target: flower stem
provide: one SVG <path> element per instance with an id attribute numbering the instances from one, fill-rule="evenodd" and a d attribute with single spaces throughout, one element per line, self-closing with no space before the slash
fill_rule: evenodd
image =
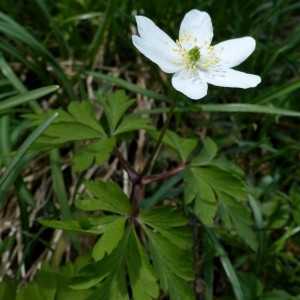
<path id="1" fill-rule="evenodd" d="M 149 158 L 148 159 L 144 168 L 140 174 L 138 180 L 139 181 L 141 181 L 148 171 L 151 166 L 153 160 L 156 154 L 160 147 L 164 136 L 167 130 L 174 112 L 174 108 L 175 109 L 178 97 L 178 92 L 174 97 L 171 105 L 167 115 L 167 118 L 161 130 L 159 137 L 155 146 Z"/>

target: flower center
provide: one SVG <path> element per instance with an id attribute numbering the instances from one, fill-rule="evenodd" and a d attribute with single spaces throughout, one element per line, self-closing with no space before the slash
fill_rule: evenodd
<path id="1" fill-rule="evenodd" d="M 176 52 L 181 56 L 182 60 L 174 63 L 180 65 L 183 63 L 188 70 L 188 73 L 193 74 L 197 70 L 205 71 L 206 72 L 215 65 L 219 63 L 221 60 L 215 52 L 214 46 L 210 46 L 206 40 L 200 47 L 196 46 L 197 42 L 197 38 L 191 36 L 188 32 L 184 32 L 175 43 L 180 47 L 172 50 Z"/>
<path id="2" fill-rule="evenodd" d="M 195 46 L 195 47 L 191 49 L 188 52 L 188 56 L 191 64 L 192 62 L 193 66 L 197 61 L 199 61 L 201 55 L 198 47 Z"/>

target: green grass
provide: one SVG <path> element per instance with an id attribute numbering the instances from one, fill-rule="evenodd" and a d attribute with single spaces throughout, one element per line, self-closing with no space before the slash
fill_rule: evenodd
<path id="1" fill-rule="evenodd" d="M 101 167 L 93 167 L 79 174 L 72 171 L 71 158 L 78 145 L 70 143 L 51 150 L 29 150 L 35 140 L 41 136 L 54 117 L 35 127 L 30 124 L 30 117 L 59 108 L 66 109 L 69 103 L 77 100 L 93 102 L 97 115 L 101 114 L 96 98 L 107 91 L 124 89 L 129 96 L 137 99 L 140 112 L 149 114 L 155 125 L 160 126 L 172 93 L 170 78 L 161 72 L 156 65 L 140 54 L 130 41 L 136 29 L 134 14 L 141 14 L 150 18 L 173 38 L 177 38 L 181 20 L 186 12 L 193 8 L 207 11 L 212 18 L 214 29 L 214 44 L 227 39 L 253 35 L 257 43 L 256 50 L 238 69 L 262 76 L 262 82 L 257 88 L 246 90 L 221 88 L 210 86 L 208 95 L 199 101 L 193 101 L 180 96 L 171 128 L 184 137 L 211 137 L 218 145 L 220 152 L 239 165 L 245 174 L 246 182 L 255 192 L 248 201 L 259 243 L 258 253 L 245 248 L 243 242 L 217 222 L 215 228 L 200 231 L 195 227 L 195 257 L 200 268 L 198 294 L 209 299 L 300 299 L 300 164 L 299 160 L 300 140 L 299 120 L 300 112 L 299 93 L 300 83 L 300 32 L 299 15 L 300 3 L 292 0 L 258 0 L 158 1 L 116 1 L 49 1 L 35 0 L 30 2 L 2 0 L 0 4 L 0 208 L 0 254 L 5 254 L 11 266 L 1 269 L 0 277 L 6 275 L 15 277 L 18 283 L 27 282 L 39 262 L 46 258 L 56 266 L 71 261 L 81 252 L 89 251 L 94 241 L 90 238 L 67 235 L 59 239 L 56 231 L 44 228 L 36 221 L 41 217 L 68 219 L 80 216 L 73 204 L 78 192 L 82 191 L 84 179 L 97 178 L 113 179 L 122 184 L 122 176 L 113 159 Z M 144 207 L 162 203 L 168 193 L 175 199 L 174 203 L 181 207 L 182 181 L 180 176 L 167 180 L 160 187 L 153 182 L 146 191 Z M 147 155 L 148 143 L 137 136 L 124 134 L 124 140 L 130 150 L 127 154 L 129 161 L 137 166 L 141 161 L 134 155 L 137 151 L 142 158 Z M 174 155 L 163 148 L 152 171 L 165 170 L 173 163 Z M 247 287 L 246 281 L 257 286 L 256 293 Z"/>

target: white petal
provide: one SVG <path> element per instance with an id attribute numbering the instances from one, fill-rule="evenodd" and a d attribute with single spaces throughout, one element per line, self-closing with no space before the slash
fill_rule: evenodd
<path id="1" fill-rule="evenodd" d="M 214 52 L 222 61 L 218 64 L 228 68 L 237 66 L 250 56 L 253 51 L 254 51 L 256 43 L 252 37 L 244 37 L 242 38 L 232 39 L 220 43 L 214 46 Z"/>
<path id="2" fill-rule="evenodd" d="M 172 84 L 175 89 L 181 92 L 188 97 L 194 100 L 197 100 L 206 96 L 208 87 L 207 83 L 203 80 L 202 81 L 201 75 L 199 72 L 195 72 L 192 74 L 189 73 L 188 69 L 181 69 L 181 70 L 175 73 L 172 78 Z"/>
<path id="3" fill-rule="evenodd" d="M 169 73 L 173 73 L 177 71 L 181 68 L 183 63 L 180 56 L 176 56 L 174 55 L 178 53 L 172 54 L 173 51 L 168 51 L 168 48 L 162 47 L 158 44 L 154 44 L 137 36 L 132 36 L 132 39 L 133 43 L 138 50 L 148 58 L 159 66 L 164 72 Z"/>
<path id="4" fill-rule="evenodd" d="M 206 81 L 210 84 L 223 87 L 241 88 L 246 89 L 246 88 L 255 87 L 261 82 L 261 78 L 259 76 L 242 72 L 231 69 L 226 69 L 224 70 L 219 70 L 213 71 L 212 69 L 210 73 L 203 73 L 203 76 Z"/>
<path id="5" fill-rule="evenodd" d="M 180 28 L 179 37 L 181 42 L 183 40 L 182 44 L 183 48 L 189 50 L 195 46 L 200 47 L 204 45 L 210 46 L 213 35 L 213 29 L 211 19 L 209 15 L 205 12 L 200 11 L 195 9 L 193 9 L 185 15 L 182 21 Z M 192 38 L 186 41 L 186 35 Z"/>
<path id="6" fill-rule="evenodd" d="M 173 49 L 179 49 L 179 46 L 165 33 L 158 27 L 149 19 L 145 17 L 141 16 L 136 16 L 138 30 L 140 37 L 134 35 L 132 38 L 133 43 L 138 50 L 148 58 L 158 65 L 164 72 L 169 73 L 173 73 L 181 68 L 182 57 Z"/>

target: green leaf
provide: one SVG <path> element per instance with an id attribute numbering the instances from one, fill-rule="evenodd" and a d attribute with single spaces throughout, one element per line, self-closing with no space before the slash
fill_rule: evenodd
<path id="1" fill-rule="evenodd" d="M 192 265 L 191 258 L 187 250 L 180 249 L 173 244 L 167 240 L 161 235 L 154 232 L 146 227 L 144 227 L 146 233 L 148 238 L 152 257 L 154 265 L 155 271 L 161 282 L 163 289 L 166 290 L 169 285 L 174 283 L 169 282 L 170 280 L 170 274 L 173 274 L 183 280 L 194 280 L 194 275 L 192 271 Z"/>
<path id="2" fill-rule="evenodd" d="M 113 93 L 106 93 L 105 96 L 99 98 L 99 100 L 103 106 L 107 121 L 109 125 L 111 135 L 112 134 L 114 134 L 116 128 L 120 120 L 123 116 L 126 111 L 135 101 L 136 100 L 131 99 L 127 96 L 123 90 L 119 90 Z"/>
<path id="3" fill-rule="evenodd" d="M 105 132 L 96 119 L 94 115 L 92 106 L 90 102 L 86 101 L 83 102 L 76 101 L 69 103 L 68 109 L 69 113 L 62 110 L 57 110 L 58 115 L 56 119 L 47 129 L 44 133 L 43 136 L 38 139 L 36 147 L 58 145 L 73 141 L 79 141 L 91 139 L 96 139 L 105 138 L 106 136 Z M 44 119 L 47 114 L 37 116 L 28 116 L 26 117 L 36 119 L 36 122 L 32 122 L 32 126 Z"/>
<path id="4" fill-rule="evenodd" d="M 57 220 L 53 220 L 39 219 L 38 222 L 47 227 L 58 229 L 75 231 L 79 231 L 81 230 L 81 226 L 79 224 L 77 220 L 65 220 L 61 221 Z"/>
<path id="5" fill-rule="evenodd" d="M 22 286 L 18 288 L 12 289 L 11 293 L 11 297 L 1 297 L 1 283 L 0 286 L 0 295 L 1 299 L 16 299 L 21 300 L 34 299 L 38 300 L 39 299 L 51 300 L 55 299 L 60 300 L 85 300 L 91 292 L 90 290 L 71 290 L 68 286 L 69 281 L 76 273 L 79 268 L 86 264 L 89 258 L 88 256 L 81 256 L 76 259 L 74 263 L 68 263 L 57 271 L 55 268 L 49 266 L 48 262 L 42 262 L 41 267 L 37 272 L 35 277 L 35 281 L 27 283 L 24 287 Z M 12 292 L 14 292 L 17 291 L 17 297 L 12 297 Z"/>
<path id="6" fill-rule="evenodd" d="M 78 200 L 74 204 L 80 209 L 88 211 L 101 210 L 113 212 L 121 214 L 130 215 L 131 213 L 131 206 L 128 198 L 124 193 L 120 187 L 115 183 L 105 183 L 101 181 L 86 181 L 85 185 L 88 191 L 92 193 L 97 199 L 92 199 L 90 198 Z"/>
<path id="7" fill-rule="evenodd" d="M 92 262 L 81 269 L 78 276 L 72 279 L 70 283 L 70 287 L 77 290 L 85 289 L 94 286 L 98 284 L 97 289 L 92 293 L 88 299 L 128 299 L 126 284 L 125 264 L 126 256 L 126 252 L 130 230 L 131 229 L 127 228 L 121 240 L 116 248 L 109 255 L 105 254 L 103 258 L 97 262 Z"/>
<path id="8" fill-rule="evenodd" d="M 238 276 L 245 299 L 245 300 L 260 299 L 261 299 L 262 294 L 264 289 L 264 286 L 257 277 L 257 276 L 251 273 L 247 272 L 238 272 Z"/>
<path id="9" fill-rule="evenodd" d="M 38 139 L 37 143 L 44 145 L 57 145 L 66 143 L 74 141 L 81 141 L 91 139 L 97 139 L 102 137 L 102 133 L 98 132 L 93 129 L 82 124 L 76 122 L 76 121 L 66 123 L 64 122 L 58 124 L 54 124 L 46 130 L 44 135 Z"/>
<path id="10" fill-rule="evenodd" d="M 102 128 L 99 124 L 98 120 L 95 117 L 94 111 L 92 106 L 90 102 L 86 101 L 78 102 L 80 101 L 74 101 L 69 104 L 68 109 L 68 110 L 70 114 L 75 120 L 81 124 L 83 124 L 90 128 L 94 129 L 96 131 L 101 132 L 104 137 L 105 133 Z"/>
<path id="11" fill-rule="evenodd" d="M 99 216 L 95 215 L 91 215 L 83 218 L 84 219 L 80 219 L 78 223 L 79 223 L 82 229 L 90 231 L 94 231 L 98 233 L 99 234 L 101 234 L 105 232 L 108 225 L 114 222 L 120 218 L 120 216 L 118 215 L 103 215 Z"/>
<path id="12" fill-rule="evenodd" d="M 231 196 L 240 200 L 247 198 L 247 195 L 244 182 L 237 176 L 235 172 L 221 168 L 216 165 L 209 165 L 199 168 L 191 168 L 191 172 L 193 173 L 195 177 L 200 178 L 212 187 L 215 191 L 219 191 L 226 194 Z"/>
<path id="13" fill-rule="evenodd" d="M 169 206 L 165 205 L 167 206 L 155 207 L 150 209 L 142 212 L 139 216 L 139 219 L 141 219 L 143 223 L 147 224 L 153 227 L 160 228 L 167 228 L 184 226 L 188 224 L 188 221 L 186 217 L 175 208 L 173 206 Z"/>
<path id="14" fill-rule="evenodd" d="M 213 140 L 209 138 L 205 138 L 203 141 L 203 147 L 201 151 L 197 156 L 192 162 L 191 165 L 194 166 L 200 166 L 209 163 L 216 157 L 217 153 L 217 146 Z"/>
<path id="15" fill-rule="evenodd" d="M 130 114 L 132 115 L 125 116 L 118 127 L 117 128 L 114 133 L 115 135 L 127 132 L 129 132 L 142 129 L 149 130 L 153 130 L 153 127 L 149 125 L 150 119 L 145 117 L 141 117 L 140 115 L 136 114 Z"/>
<path id="16" fill-rule="evenodd" d="M 81 220 L 62 220 L 64 221 L 57 220 L 53 220 L 39 219 L 38 222 L 47 227 L 58 229 L 73 231 L 79 233 L 98 235 L 104 233 L 109 225 L 116 220 L 120 216 L 113 215 L 108 216 L 93 216 L 87 217 Z"/>
<path id="17" fill-rule="evenodd" d="M 168 130 L 165 135 L 163 139 L 163 144 L 169 148 L 170 148 L 177 152 L 182 162 L 187 162 L 190 155 L 197 145 L 198 141 L 197 139 L 180 137 L 180 136 L 175 133 L 175 132 Z M 157 140 L 159 136 L 159 132 L 155 131 L 151 131 L 150 133 L 153 138 Z"/>
<path id="18" fill-rule="evenodd" d="M 169 284 L 169 287 L 170 299 L 175 300 L 180 300 L 184 299 L 187 300 L 192 300 L 196 299 L 194 291 L 191 285 L 188 285 L 187 283 L 177 276 L 173 274 L 169 274 L 168 280 Z"/>
<path id="19" fill-rule="evenodd" d="M 72 158 L 73 166 L 73 170 L 74 172 L 86 170 L 91 166 L 94 161 L 100 166 L 104 164 L 109 158 L 115 146 L 116 142 L 115 136 L 110 138 L 103 139 L 92 142 L 91 143 L 76 150 L 75 154 Z"/>
<path id="20" fill-rule="evenodd" d="M 214 218 L 217 210 L 217 200 L 216 195 L 212 187 L 202 176 L 198 174 L 198 169 L 194 168 L 190 168 L 185 171 L 184 176 L 185 187 L 184 192 L 185 203 L 190 203 L 195 199 L 194 210 L 196 215 L 202 222 L 208 226 L 212 226 L 214 222 Z"/>
<path id="21" fill-rule="evenodd" d="M 122 217 L 117 219 L 106 227 L 105 230 L 103 234 L 94 246 L 93 248 L 92 255 L 96 262 L 97 261 L 101 260 L 104 256 L 106 254 L 111 254 L 114 249 L 115 249 L 122 238 L 124 234 L 124 228 L 127 218 Z"/>
<path id="22" fill-rule="evenodd" d="M 184 162 L 186 162 L 188 158 L 191 153 L 195 148 L 196 147 L 198 142 L 196 139 L 190 138 L 186 138 L 178 136 L 175 132 L 171 131 L 167 131 L 167 132 L 164 138 L 164 143 L 165 143 L 170 146 L 176 151 L 177 151 L 180 156 L 181 160 Z"/>
<path id="23" fill-rule="evenodd" d="M 118 300 L 129 300 L 125 277 L 126 279 L 125 268 L 123 264 L 119 266 L 119 267 L 115 273 L 111 276 L 105 279 L 99 286 L 86 300 L 111 299 Z"/>
<path id="24" fill-rule="evenodd" d="M 160 233 L 167 238 L 170 242 L 183 249 L 190 248 L 192 245 L 192 236 L 190 228 L 186 226 L 188 222 L 187 218 L 186 218 L 173 207 L 169 206 L 162 206 L 153 208 L 141 213 L 138 220 L 142 223 L 152 228 Z"/>
<path id="25" fill-rule="evenodd" d="M 148 258 L 136 234 L 134 229 L 132 228 L 129 236 L 127 254 L 126 263 L 127 267 L 134 299 L 141 299 L 145 300 L 158 299 L 159 293 L 159 287 L 155 276 L 153 270 L 151 266 Z"/>
<path id="26" fill-rule="evenodd" d="M 222 193 L 230 196 L 239 200 L 246 199 L 247 195 L 244 182 L 242 180 L 242 173 L 240 169 L 231 162 L 222 157 L 215 158 L 217 153 L 217 147 L 213 140 L 208 138 L 203 141 L 203 148 L 199 154 L 191 163 L 189 168 L 185 170 L 184 177 L 185 186 L 184 195 L 186 203 L 190 203 L 195 199 L 194 211 L 198 218 L 207 226 L 212 226 L 214 221 L 214 217 L 216 213 L 218 204 L 218 196 Z"/>
<path id="27" fill-rule="evenodd" d="M 57 284 L 57 276 L 56 272 L 52 269 L 50 267 L 48 263 L 47 262 L 43 262 L 40 270 L 36 275 L 36 282 L 38 285 L 43 299 L 47 300 L 51 300 L 55 299 Z"/>
<path id="28" fill-rule="evenodd" d="M 256 236 L 254 232 L 251 227 L 252 223 L 252 218 L 251 220 L 250 214 L 246 207 L 242 204 L 236 201 L 231 197 L 227 195 L 220 193 L 220 211 L 221 215 L 224 220 L 226 225 L 231 229 L 233 227 L 241 238 L 255 251 L 257 250 L 258 244 Z"/>
<path id="29" fill-rule="evenodd" d="M 156 275 L 158 276 L 162 288 L 165 292 L 169 289 L 171 299 L 195 299 L 194 295 L 193 290 L 184 280 L 193 280 L 192 265 L 187 254 L 184 250 L 179 249 L 173 245 L 168 242 L 162 237 L 148 229 L 146 229 L 146 233 L 149 240 L 149 244 L 152 258 Z M 182 298 L 176 298 L 178 294 Z"/>
<path id="30" fill-rule="evenodd" d="M 5 275 L 0 284 L 0 299 L 16 299 L 16 292 L 18 287 L 18 283 L 11 278 L 10 278 L 6 276 Z"/>
<path id="31" fill-rule="evenodd" d="M 29 283 L 26 287 L 19 291 L 17 294 L 16 300 L 25 300 L 29 299 L 34 300 L 38 300 L 43 299 L 44 295 L 41 294 L 39 287 L 36 283 Z"/>

